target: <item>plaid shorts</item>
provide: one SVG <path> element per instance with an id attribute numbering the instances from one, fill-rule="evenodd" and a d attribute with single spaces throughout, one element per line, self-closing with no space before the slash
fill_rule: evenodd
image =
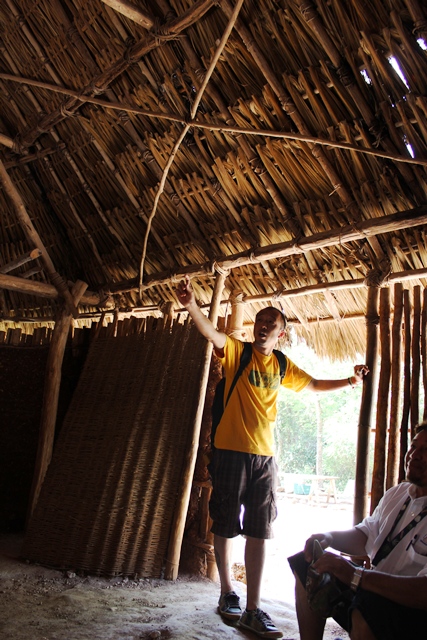
<path id="1" fill-rule="evenodd" d="M 228 538 L 233 538 L 240 534 L 251 537 L 263 539 L 273 538 L 272 524 L 277 515 L 276 499 L 277 479 L 277 466 L 275 458 L 227 450 L 215 449 L 210 468 L 213 487 L 209 508 L 213 523 L 211 531 L 215 534 Z"/>

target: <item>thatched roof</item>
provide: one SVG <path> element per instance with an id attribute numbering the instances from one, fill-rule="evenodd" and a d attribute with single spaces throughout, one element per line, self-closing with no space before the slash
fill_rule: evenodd
<path id="1" fill-rule="evenodd" d="M 64 295 L 71 302 L 65 285 L 81 280 L 89 285 L 78 307 L 79 319 L 110 309 L 160 314 L 168 302 L 175 301 L 174 288 L 184 273 L 190 274 L 202 305 L 210 302 L 216 271 L 229 270 L 224 300 L 240 289 L 245 301 L 245 321 L 249 321 L 260 304 L 281 304 L 293 325 L 321 350 L 341 355 L 362 349 L 367 277 L 378 284 L 402 280 L 406 288 L 426 283 L 427 161 L 427 7 L 421 0 L 320 0 L 310 3 L 299 0 L 173 0 L 4 0 L 0 6 L 1 67 L 0 80 L 0 320 L 14 322 L 52 320 Z"/>

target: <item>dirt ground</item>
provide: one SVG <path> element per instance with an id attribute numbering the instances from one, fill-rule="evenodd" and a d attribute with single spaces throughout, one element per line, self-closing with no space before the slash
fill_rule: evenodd
<path id="1" fill-rule="evenodd" d="M 19 558 L 22 535 L 0 535 L 0 636 L 2 640 L 138 640 L 142 639 L 211 640 L 257 638 L 252 633 L 224 623 L 216 611 L 219 588 L 217 584 L 207 579 L 180 576 L 176 582 L 143 579 L 136 581 L 120 578 L 110 579 L 77 575 L 27 563 Z M 281 522 L 278 522 L 278 534 L 267 553 L 267 557 L 262 606 L 282 631 L 285 640 L 298 640 L 299 636 L 294 609 L 292 575 L 283 556 L 289 553 L 289 543 L 284 546 L 281 531 L 287 521 L 286 529 L 289 534 L 289 516 L 300 525 L 303 520 L 308 526 L 313 524 L 313 519 L 333 514 L 332 508 L 310 507 L 283 502 Z M 349 638 L 341 628 L 332 621 L 328 621 L 324 639 Z M 246 584 L 236 580 L 234 586 L 244 602 Z M 344 516 L 336 511 L 334 516 Z M 237 561 L 240 551 L 237 547 Z"/>

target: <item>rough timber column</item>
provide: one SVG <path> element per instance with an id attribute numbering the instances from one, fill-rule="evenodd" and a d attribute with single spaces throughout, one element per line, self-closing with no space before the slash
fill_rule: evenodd
<path id="1" fill-rule="evenodd" d="M 175 512 L 171 530 L 171 535 L 169 543 L 164 576 L 168 580 L 177 580 L 182 542 L 189 502 L 199 443 L 201 426 L 212 353 L 212 344 L 206 340 L 203 373 L 198 392 L 198 405 L 194 421 L 192 441 L 184 465 L 184 474 L 182 482 L 182 488 Z M 223 289 L 228 272 L 220 272 L 216 277 L 209 317 L 212 322 L 216 325 Z"/>
<path id="2" fill-rule="evenodd" d="M 358 430 L 356 462 L 355 496 L 354 507 L 354 523 L 359 523 L 368 512 L 368 469 L 370 436 L 372 417 L 374 391 L 377 387 L 378 367 L 378 333 L 379 315 L 378 311 L 379 291 L 378 284 L 370 284 L 369 273 L 367 279 L 368 289 L 368 294 L 366 318 L 367 332 L 366 360 L 370 373 L 364 380 Z"/>
<path id="3" fill-rule="evenodd" d="M 55 430 L 56 425 L 59 394 L 61 382 L 61 373 L 64 354 L 72 318 L 72 314 L 64 304 L 57 316 L 50 346 L 46 368 L 45 383 L 39 437 L 37 454 L 28 510 L 28 520 L 31 516 L 38 501 L 40 492 L 52 455 Z M 77 304 L 88 286 L 85 282 L 77 281 L 71 292 L 73 303 Z"/>

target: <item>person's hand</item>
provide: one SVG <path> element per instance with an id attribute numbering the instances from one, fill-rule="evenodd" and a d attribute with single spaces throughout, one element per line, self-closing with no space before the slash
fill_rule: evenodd
<path id="1" fill-rule="evenodd" d="M 355 384 L 357 384 L 363 381 L 364 376 L 365 376 L 369 373 L 369 369 L 367 365 L 363 364 L 359 364 L 354 366 L 354 372 Z"/>
<path id="2" fill-rule="evenodd" d="M 186 308 L 195 301 L 194 291 L 190 282 L 190 279 L 187 275 L 184 280 L 179 283 L 176 291 L 178 300 L 182 305 L 182 306 Z"/>
<path id="3" fill-rule="evenodd" d="M 331 552 L 326 552 L 312 565 L 315 571 L 320 574 L 328 572 L 333 575 L 338 579 L 345 584 L 350 585 L 355 569 L 354 565 L 342 556 Z"/>
<path id="4" fill-rule="evenodd" d="M 313 558 L 313 545 L 314 539 L 318 541 L 323 549 L 324 549 L 331 545 L 332 541 L 332 536 L 328 533 L 319 533 L 317 534 L 312 534 L 306 541 L 304 551 L 305 558 L 307 562 L 311 562 Z"/>

